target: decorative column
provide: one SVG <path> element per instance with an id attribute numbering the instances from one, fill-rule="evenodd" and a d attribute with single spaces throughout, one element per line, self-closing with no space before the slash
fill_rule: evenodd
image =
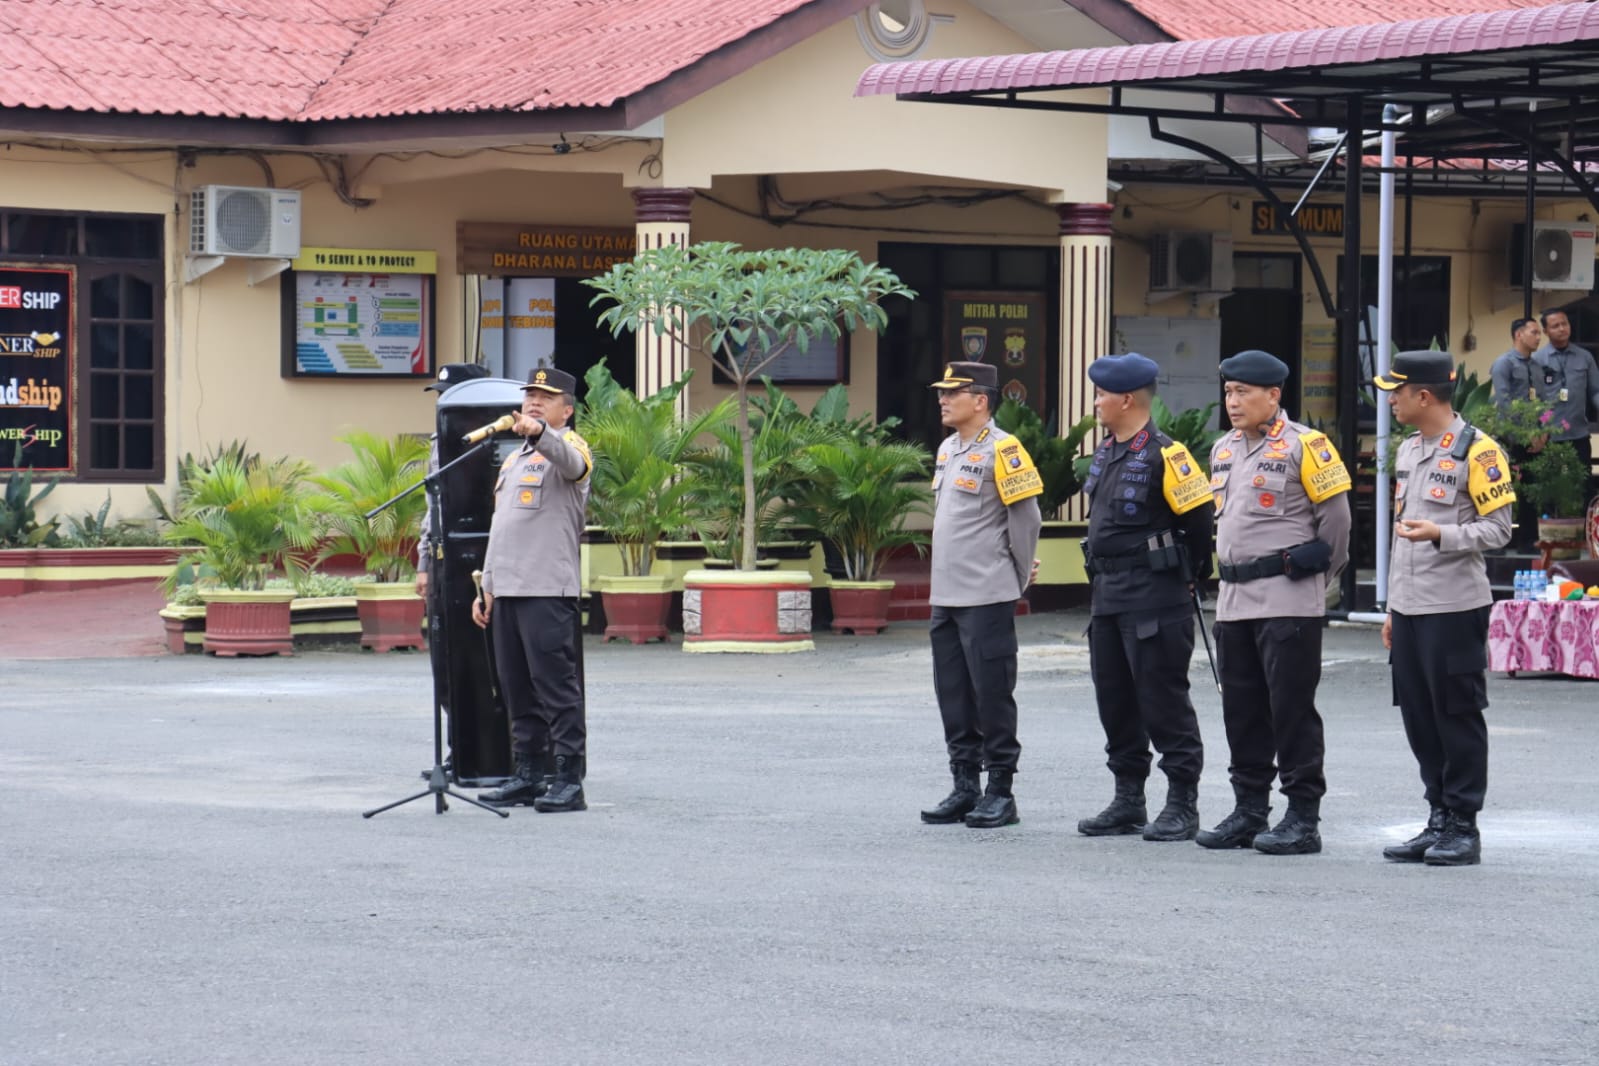
<path id="1" fill-rule="evenodd" d="M 1113 209 L 1110 203 L 1072 203 L 1057 205 L 1061 259 L 1061 347 L 1059 429 L 1062 434 L 1093 409 L 1093 387 L 1086 374 L 1089 363 L 1110 351 L 1112 264 L 1111 218 Z M 1064 504 L 1060 518 L 1069 521 L 1087 521 L 1086 500 L 1079 494 Z"/>
<path id="2" fill-rule="evenodd" d="M 695 191 L 690 188 L 637 188 L 632 191 L 636 213 L 636 245 L 638 253 L 672 244 L 687 247 L 690 239 L 690 220 Z M 656 334 L 647 327 L 636 331 L 637 393 L 640 397 L 652 395 L 679 378 L 688 367 L 688 349 L 668 336 Z M 688 410 L 688 389 L 677 400 L 678 415 L 686 417 Z"/>

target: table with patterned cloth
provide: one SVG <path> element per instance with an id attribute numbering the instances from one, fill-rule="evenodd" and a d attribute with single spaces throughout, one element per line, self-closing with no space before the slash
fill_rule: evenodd
<path id="1" fill-rule="evenodd" d="M 1556 672 L 1576 677 L 1599 679 L 1599 600 L 1554 602 L 1503 600 L 1494 603 L 1491 611 L 1489 637 L 1489 666 L 1491 670 L 1509 672 Z"/>

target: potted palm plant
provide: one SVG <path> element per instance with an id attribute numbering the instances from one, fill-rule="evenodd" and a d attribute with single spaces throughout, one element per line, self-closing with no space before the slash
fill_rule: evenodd
<path id="1" fill-rule="evenodd" d="M 356 610 L 362 626 L 361 647 L 378 651 L 421 647 L 425 602 L 415 591 L 415 546 L 427 501 L 420 490 L 399 499 L 369 520 L 366 514 L 416 483 L 424 475 L 428 454 L 427 441 L 411 435 L 385 437 L 358 429 L 339 438 L 352 449 L 353 458 L 327 473 L 310 478 L 318 490 L 307 502 L 316 516 L 322 540 L 318 563 L 340 554 L 360 557 L 368 578 L 355 583 Z"/>
<path id="2" fill-rule="evenodd" d="M 665 533 L 689 524 L 692 483 L 682 475 L 682 462 L 693 453 L 700 435 L 726 424 L 730 414 L 730 401 L 683 421 L 676 416 L 676 401 L 690 375 L 657 393 L 642 399 L 616 384 L 602 361 L 586 374 L 585 402 L 580 417 L 584 436 L 593 450 L 588 519 L 606 531 L 618 549 L 623 574 L 596 577 L 595 586 L 601 596 L 606 620 L 605 639 L 622 638 L 636 644 L 667 639 L 673 577 L 651 573 L 656 547 Z"/>
<path id="3" fill-rule="evenodd" d="M 222 656 L 292 654 L 290 604 L 296 595 L 293 589 L 267 589 L 267 580 L 275 571 L 304 569 L 296 553 L 310 551 L 317 537 L 307 505 L 305 483 L 309 470 L 302 460 L 280 459 L 269 462 L 222 457 L 212 466 L 193 469 L 182 487 L 183 503 L 163 538 L 173 543 L 196 545 L 196 550 L 173 569 L 165 585 L 169 593 L 180 583 L 197 579 L 207 608 L 204 650 Z"/>
<path id="4" fill-rule="evenodd" d="M 920 445 L 897 442 L 879 442 L 848 435 L 835 441 L 810 445 L 799 455 L 798 464 L 804 476 L 794 502 L 795 516 L 813 527 L 840 555 L 845 577 L 829 581 L 834 631 L 874 635 L 886 626 L 894 581 L 880 579 L 883 564 L 893 550 L 910 545 L 924 551 L 929 536 L 923 530 L 906 528 L 911 517 L 930 514 L 932 496 L 927 484 L 930 457 Z"/>

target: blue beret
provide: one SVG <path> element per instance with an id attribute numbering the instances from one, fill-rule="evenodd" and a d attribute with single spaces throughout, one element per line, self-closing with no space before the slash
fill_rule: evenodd
<path id="1" fill-rule="evenodd" d="M 1154 384 L 1159 373 L 1159 367 L 1154 361 L 1138 353 L 1129 353 L 1122 355 L 1106 355 L 1092 362 L 1088 368 L 1088 375 L 1091 381 L 1106 392 L 1121 394 L 1130 393 Z"/>
<path id="2" fill-rule="evenodd" d="M 1291 372 L 1284 362 L 1265 351 L 1252 349 L 1240 352 L 1222 361 L 1218 367 L 1224 380 L 1265 387 L 1281 386 Z"/>

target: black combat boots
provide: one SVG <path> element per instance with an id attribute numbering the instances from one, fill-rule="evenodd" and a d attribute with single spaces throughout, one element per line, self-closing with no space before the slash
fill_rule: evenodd
<path id="1" fill-rule="evenodd" d="M 1197 806 L 1197 783 L 1169 781 L 1166 802 L 1158 817 L 1143 829 L 1143 838 L 1147 841 L 1168 842 L 1194 839 L 1198 831 L 1199 817 Z"/>
<path id="2" fill-rule="evenodd" d="M 974 764 L 959 762 L 950 762 L 950 768 L 953 780 L 953 790 L 935 808 L 921 811 L 921 819 L 927 824 L 951 824 L 959 822 L 977 806 L 982 792 L 979 767 Z"/>
<path id="3" fill-rule="evenodd" d="M 1256 850 L 1268 855 L 1290 855 L 1319 853 L 1322 847 L 1319 831 L 1319 800 L 1297 799 L 1290 797 L 1287 813 L 1276 826 L 1256 836 L 1252 845 Z"/>
<path id="4" fill-rule="evenodd" d="M 537 798 L 533 803 L 535 810 L 542 813 L 572 812 L 586 810 L 586 803 L 582 785 L 583 759 L 577 756 L 557 755 L 555 775 L 547 793 Z"/>
<path id="5" fill-rule="evenodd" d="M 1403 843 L 1390 846 L 1383 850 L 1384 857 L 1392 861 L 1401 862 L 1422 862 L 1428 849 L 1438 842 L 1442 836 L 1449 813 L 1444 807 L 1433 805 L 1425 827 L 1418 835 Z"/>
<path id="6" fill-rule="evenodd" d="M 1142 832 L 1148 819 L 1144 791 L 1144 780 L 1139 778 L 1117 776 L 1113 800 L 1103 811 L 1091 818 L 1080 820 L 1077 827 L 1079 832 L 1085 835 L 1096 836 L 1134 834 Z"/>
<path id="7" fill-rule="evenodd" d="M 1012 794 L 1013 770 L 989 768 L 986 791 L 976 805 L 964 818 L 965 825 L 974 828 L 996 828 L 1019 823 L 1019 813 Z"/>
<path id="8" fill-rule="evenodd" d="M 532 805 L 537 797 L 545 795 L 547 787 L 542 771 L 541 756 L 516 753 L 514 775 L 498 789 L 479 794 L 478 799 L 482 802 L 496 806 Z"/>
<path id="9" fill-rule="evenodd" d="M 1258 834 L 1267 831 L 1270 809 L 1267 793 L 1236 793 L 1236 804 L 1234 810 L 1213 829 L 1199 832 L 1195 838 L 1197 844 L 1208 849 L 1246 849 L 1252 846 Z"/>
<path id="10" fill-rule="evenodd" d="M 1425 850 L 1424 861 L 1427 865 L 1446 866 L 1459 866 L 1480 864 L 1481 855 L 1480 834 L 1476 825 L 1476 813 L 1454 810 L 1448 812 L 1439 840 Z"/>

